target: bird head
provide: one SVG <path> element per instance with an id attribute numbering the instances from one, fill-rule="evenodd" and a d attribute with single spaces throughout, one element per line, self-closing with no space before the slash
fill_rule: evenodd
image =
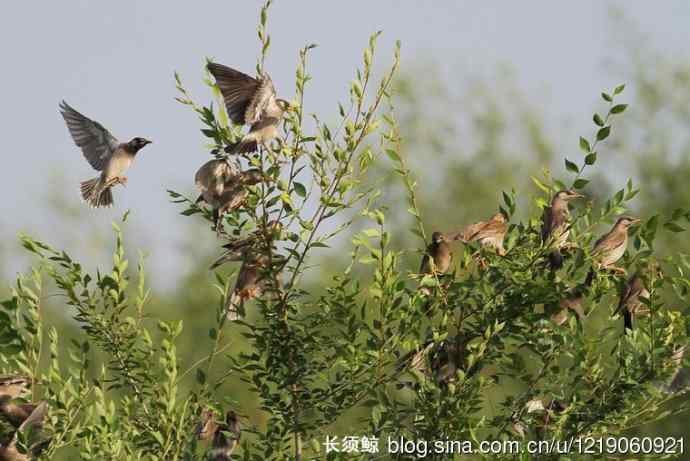
<path id="1" fill-rule="evenodd" d="M 641 221 L 640 219 L 628 216 L 622 216 L 617 220 L 616 225 L 617 227 L 621 227 L 625 229 L 640 223 Z"/>
<path id="2" fill-rule="evenodd" d="M 584 195 L 577 192 L 573 190 L 567 189 L 557 192 L 556 197 L 557 198 L 561 200 L 568 201 L 576 199 L 585 197 Z"/>
<path id="3" fill-rule="evenodd" d="M 285 112 L 287 112 L 294 109 L 295 108 L 289 101 L 282 99 L 276 99 L 276 102 L 281 109 Z"/>
<path id="4" fill-rule="evenodd" d="M 442 233 L 437 231 L 432 233 L 432 243 L 437 244 L 447 241 L 446 236 Z"/>
<path id="5" fill-rule="evenodd" d="M 258 169 L 250 169 L 242 173 L 241 180 L 243 184 L 248 185 L 255 185 L 261 182 L 267 181 L 270 179 L 263 173 Z"/>
<path id="6" fill-rule="evenodd" d="M 137 152 L 148 144 L 152 143 L 152 141 L 146 139 L 141 137 L 136 137 L 127 143 L 128 149 L 132 152 L 136 153 Z"/>
<path id="7" fill-rule="evenodd" d="M 499 212 L 492 217 L 491 220 L 495 222 L 504 223 L 507 221 L 506 217 L 503 213 Z"/>

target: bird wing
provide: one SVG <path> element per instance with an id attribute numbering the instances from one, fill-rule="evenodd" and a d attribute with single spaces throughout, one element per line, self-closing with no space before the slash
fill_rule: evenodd
<path id="1" fill-rule="evenodd" d="M 478 238 L 482 231 L 483 231 L 487 228 L 488 222 L 480 222 L 473 224 L 469 225 L 462 231 L 461 235 L 461 239 L 465 242 L 469 242 Z"/>
<path id="2" fill-rule="evenodd" d="M 246 119 L 246 114 L 252 102 L 256 99 L 256 95 L 260 87 L 258 80 L 243 73 L 218 63 L 209 63 L 207 67 L 209 71 L 214 77 L 223 97 L 229 118 L 236 124 L 243 124 L 254 123 Z"/>
<path id="3" fill-rule="evenodd" d="M 614 250 L 620 246 L 627 243 L 627 234 L 625 233 L 611 231 L 596 241 L 595 245 L 593 249 L 593 254 L 599 255 L 603 252 L 609 252 Z"/>
<path id="4" fill-rule="evenodd" d="M 276 92 L 269 75 L 264 73 L 259 83 L 259 85 L 251 101 L 247 107 L 244 117 L 247 124 L 253 124 L 259 121 L 264 113 L 271 115 L 282 112 L 278 106 L 276 100 Z"/>
<path id="5" fill-rule="evenodd" d="M 419 272 L 420 274 L 424 274 L 430 272 L 431 268 L 431 257 L 428 251 L 429 250 L 426 251 L 422 259 Z"/>
<path id="6" fill-rule="evenodd" d="M 98 171 L 102 170 L 113 153 L 118 147 L 120 143 L 108 130 L 99 123 L 88 118 L 74 109 L 63 100 L 59 107 L 62 115 L 66 123 L 72 137 L 77 146 L 81 148 L 84 156 L 93 168 Z"/>
<path id="7" fill-rule="evenodd" d="M 31 413 L 21 424 L 16 431 L 24 431 L 27 427 L 40 425 L 47 413 L 47 403 L 44 401 L 36 405 L 36 406 Z"/>
<path id="8" fill-rule="evenodd" d="M 622 312 L 632 298 L 639 296 L 643 288 L 642 284 L 638 278 L 637 272 L 625 285 L 621 294 L 619 304 L 616 310 L 616 313 Z"/>

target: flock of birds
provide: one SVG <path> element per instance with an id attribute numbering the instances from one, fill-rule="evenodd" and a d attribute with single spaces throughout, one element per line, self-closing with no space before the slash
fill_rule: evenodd
<path id="1" fill-rule="evenodd" d="M 278 97 L 269 75 L 263 72 L 255 78 L 221 64 L 209 63 L 208 68 L 222 94 L 228 116 L 234 124 L 250 126 L 249 131 L 237 142 L 225 148 L 226 158 L 217 158 L 204 163 L 195 174 L 195 183 L 200 195 L 196 202 L 210 207 L 216 232 L 229 238 L 224 252 L 213 265 L 212 269 L 228 261 L 242 261 L 234 289 L 227 296 L 227 318 L 234 321 L 244 315 L 243 301 L 261 296 L 268 282 L 263 275 L 272 260 L 264 249 L 281 234 L 280 222 L 273 222 L 241 239 L 230 239 L 223 229 L 223 215 L 245 206 L 249 193 L 246 187 L 270 180 L 260 170 L 252 168 L 243 170 L 237 157 L 255 152 L 261 146 L 267 147 L 274 141 L 280 142 L 279 125 L 286 111 L 293 110 L 289 102 Z M 94 208 L 113 205 L 112 187 L 127 184 L 126 174 L 140 150 L 152 142 L 148 139 L 136 137 L 127 142 L 120 142 L 101 124 L 85 116 L 63 101 L 59 107 L 72 138 L 92 167 L 100 172 L 99 176 L 81 183 L 81 197 Z M 493 248 L 501 257 L 506 254 L 503 243 L 508 227 L 506 217 L 500 212 L 487 221 L 473 224 L 454 234 L 435 232 L 423 258 L 420 274 L 443 274 L 451 268 L 451 242 L 459 240 L 466 243 L 476 241 L 482 246 Z M 47 410 L 47 403 L 18 403 L 27 393 L 32 381 L 24 376 L 8 375 L 0 377 L 0 416 L 15 428 L 13 435 L 0 448 L 0 460 L 29 460 L 34 454 L 22 454 L 17 451 L 17 433 L 29 427 L 40 428 Z M 569 202 L 583 196 L 575 191 L 563 190 L 556 193 L 544 213 L 541 237 L 545 245 L 549 245 L 549 262 L 555 270 L 563 264 L 562 252 L 569 247 Z M 199 440 L 212 440 L 211 459 L 218 461 L 228 459 L 240 439 L 240 426 L 237 415 L 231 409 L 220 418 L 213 410 L 204 411 L 197 433 Z M 595 270 L 626 271 L 615 266 L 626 250 L 629 227 L 640 221 L 623 215 L 611 230 L 597 241 L 592 252 L 596 262 L 584 286 L 591 285 Z M 639 298 L 649 296 L 644 286 L 642 273 L 638 272 L 629 279 L 621 297 L 618 309 L 624 314 L 626 328 L 632 328 L 632 317 L 645 309 Z M 433 352 L 435 375 L 445 382 L 455 375 L 457 350 L 446 344 L 444 350 Z M 582 290 L 574 290 L 572 295 L 561 302 L 561 309 L 581 312 Z M 419 365 L 432 351 L 433 345 L 429 344 L 410 359 Z"/>

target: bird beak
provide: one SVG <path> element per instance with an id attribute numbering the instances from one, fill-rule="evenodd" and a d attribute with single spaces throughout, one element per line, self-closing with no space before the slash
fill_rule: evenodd
<path id="1" fill-rule="evenodd" d="M 637 225 L 641 223 L 641 219 L 637 218 L 636 218 L 631 221 L 631 225 Z"/>
<path id="2" fill-rule="evenodd" d="M 152 144 L 153 142 L 153 141 L 146 139 L 144 139 L 146 145 L 147 144 Z"/>

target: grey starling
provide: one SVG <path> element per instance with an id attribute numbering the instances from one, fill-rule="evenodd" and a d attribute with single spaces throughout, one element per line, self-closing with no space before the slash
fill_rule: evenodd
<path id="1" fill-rule="evenodd" d="M 624 254 L 627 248 L 628 238 L 628 228 L 640 222 L 639 219 L 626 216 L 621 216 L 617 221 L 611 230 L 597 241 L 594 246 L 592 253 L 595 262 L 594 266 L 599 269 L 612 270 L 619 272 L 625 272 L 623 269 L 613 266 Z M 594 267 L 590 271 L 586 281 L 586 285 L 591 285 L 594 275 Z"/>
<path id="2" fill-rule="evenodd" d="M 555 249 L 549 254 L 549 260 L 551 267 L 555 270 L 563 266 L 563 258 L 560 250 L 566 246 L 570 230 L 570 215 L 568 207 L 568 203 L 572 200 L 583 197 L 583 195 L 571 190 L 561 190 L 556 193 L 552 199 L 550 206 L 545 208 L 543 213 L 541 234 L 542 242 L 549 245 Z"/>
<path id="3" fill-rule="evenodd" d="M 270 77 L 265 71 L 257 79 L 229 67 L 216 63 L 209 63 L 207 67 L 209 71 L 214 77 L 223 97 L 229 118 L 236 124 L 245 125 L 250 125 L 250 130 L 239 142 L 226 148 L 226 152 L 233 154 L 242 154 L 256 151 L 259 145 L 267 146 L 273 139 L 279 139 L 279 125 L 285 111 L 289 110 L 291 104 L 287 101 L 276 97 L 276 92 Z"/>
<path id="4" fill-rule="evenodd" d="M 137 153 L 151 141 L 137 136 L 125 144 L 120 142 L 104 127 L 99 123 L 86 117 L 63 101 L 60 105 L 60 109 L 69 131 L 76 145 L 81 148 L 85 158 L 94 169 L 101 172 L 101 176 L 82 182 L 80 187 L 83 200 L 93 207 L 107 207 L 113 204 L 111 188 L 117 184 L 126 185 L 127 179 L 124 174 L 132 164 Z"/>

